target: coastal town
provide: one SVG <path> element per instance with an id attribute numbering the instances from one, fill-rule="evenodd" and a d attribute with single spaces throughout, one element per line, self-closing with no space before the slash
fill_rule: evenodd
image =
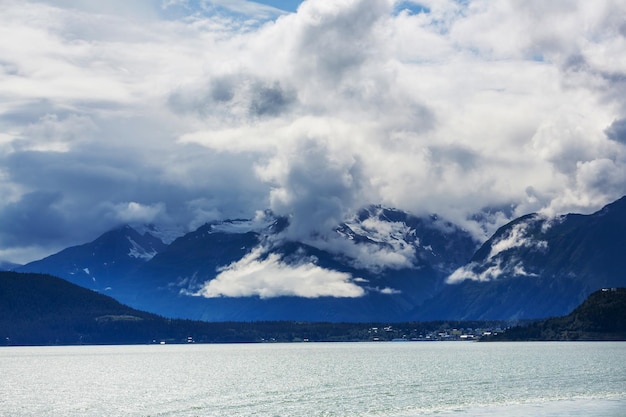
<path id="1" fill-rule="evenodd" d="M 444 327 L 428 331 L 421 331 L 417 328 L 412 329 L 398 328 L 390 325 L 382 328 L 375 327 L 371 327 L 368 331 L 371 341 L 414 342 L 445 341 L 470 341 L 477 340 L 485 336 L 490 336 L 501 332 L 505 329 L 499 326 L 495 327 L 482 327 L 470 328 L 472 327 L 450 328 Z"/>

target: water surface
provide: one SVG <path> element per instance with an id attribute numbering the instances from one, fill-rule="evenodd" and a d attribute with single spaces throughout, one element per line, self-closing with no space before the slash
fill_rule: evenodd
<path id="1" fill-rule="evenodd" d="M 626 408 L 626 342 L 511 343 L 433 342 L 429 343 L 326 343 L 215 345 L 80 346 L 70 347 L 0 347 L 0 416 L 366 416 L 623 416 Z"/>

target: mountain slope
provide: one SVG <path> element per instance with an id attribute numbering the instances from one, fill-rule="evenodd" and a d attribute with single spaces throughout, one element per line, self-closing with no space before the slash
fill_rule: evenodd
<path id="1" fill-rule="evenodd" d="M 497 341 L 505 340 L 626 340 L 626 288 L 605 288 L 590 295 L 584 302 L 565 317 L 557 317 L 533 323 L 527 326 L 514 327 L 488 339 Z"/>
<path id="2" fill-rule="evenodd" d="M 280 233 L 288 226 L 287 219 L 277 219 L 266 224 L 264 228 L 246 228 L 241 220 L 237 225 L 220 223 L 208 224 L 176 240 L 165 250 L 132 274 L 134 282 L 153 282 L 153 291 L 136 292 L 138 297 L 124 301 L 134 306 L 170 316 L 214 321 L 219 320 L 268 320 L 347 321 L 398 320 L 413 307 L 434 294 L 442 287 L 444 277 L 470 257 L 477 245 L 470 235 L 452 224 L 436 218 L 421 219 L 396 210 L 370 207 L 351 220 L 337 227 L 335 236 L 325 240 L 306 243 L 285 240 Z M 289 293 L 266 297 L 251 294 L 246 296 L 189 297 L 189 293 L 196 293 L 216 278 L 225 267 L 235 264 L 261 247 L 261 255 L 253 261 L 259 268 L 272 257 L 278 258 L 281 272 L 292 270 L 291 276 L 285 278 L 293 283 L 302 279 L 301 270 L 297 267 L 303 265 L 353 277 L 350 283 L 361 288 L 364 295 L 357 297 L 343 297 L 330 294 L 309 297 L 295 296 Z M 397 264 L 391 269 L 376 262 L 377 256 L 384 257 L 390 255 L 398 258 Z M 246 280 L 256 280 L 255 276 L 247 276 Z"/>
<path id="3" fill-rule="evenodd" d="M 44 273 L 58 276 L 83 287 L 107 293 L 115 297 L 124 297 L 127 285 L 125 281 L 130 273 L 149 260 L 167 247 L 162 241 L 149 233 L 140 234 L 130 226 L 126 225 L 105 233 L 93 241 L 82 245 L 71 247 L 38 261 L 16 268 L 14 271 Z"/>
<path id="4" fill-rule="evenodd" d="M 505 319 L 538 318 L 567 314 L 593 292 L 601 288 L 625 286 L 626 255 L 626 196 L 591 215 L 570 214 L 554 218 L 548 218 L 533 214 L 521 217 L 499 229 L 476 253 L 468 264 L 454 272 L 449 279 L 452 283 L 435 297 L 413 312 L 412 317 L 421 319 L 438 318 L 473 319 Z"/>
<path id="5" fill-rule="evenodd" d="M 21 266 L 20 264 L 12 263 L 13 262 L 0 261 L 0 271 L 10 271 L 15 269 Z"/>
<path id="6" fill-rule="evenodd" d="M 186 329 L 174 330 L 166 320 L 155 315 L 135 310 L 121 304 L 112 298 L 78 286 L 56 277 L 40 274 L 8 272 L 0 272 L 0 331 L 1 343 L 16 344 L 66 344 L 89 343 L 148 343 L 155 338 L 186 337 Z"/>
<path id="7" fill-rule="evenodd" d="M 334 323 L 322 322 L 310 323 L 290 321 L 220 322 L 213 323 L 185 320 L 171 320 L 124 306 L 111 298 L 83 288 L 56 277 L 41 274 L 6 272 L 0 272 L 0 345 L 45 345 L 166 343 L 229 343 L 278 341 L 287 342 L 308 340 L 315 341 L 354 341 L 389 340 L 401 337 L 416 337 L 439 332 L 451 326 L 481 328 L 501 327 L 502 323 L 473 322 L 461 323 L 399 323 L 393 326 L 379 322 L 363 323 Z"/>
<path id="8" fill-rule="evenodd" d="M 303 242 L 288 240 L 283 233 L 288 226 L 288 218 L 273 218 L 268 212 L 263 219 L 226 221 L 207 224 L 175 240 L 165 247 L 153 246 L 155 255 L 149 259 L 129 257 L 127 242 L 138 242 L 142 248 L 149 246 L 136 233 L 129 239 L 127 227 L 102 236 L 90 244 L 68 249 L 41 261 L 27 265 L 19 271 L 49 272 L 84 286 L 104 291 L 127 305 L 167 316 L 215 321 L 242 320 L 365 321 L 386 320 L 397 321 L 418 304 L 437 293 L 444 284 L 445 276 L 468 260 L 478 244 L 469 234 L 450 223 L 436 217 L 420 218 L 399 211 L 377 207 L 370 207 L 336 228 L 334 236 Z M 316 294 L 303 279 L 303 273 L 310 280 L 343 277 L 340 286 L 347 287 L 357 296 L 346 296 L 326 289 Z M 229 285 L 243 288 L 236 296 L 223 288 Z M 237 281 L 225 283 L 224 271 L 236 276 Z M 220 290 L 205 291 L 206 286 L 221 284 Z M 113 252 L 116 256 L 93 255 Z"/>

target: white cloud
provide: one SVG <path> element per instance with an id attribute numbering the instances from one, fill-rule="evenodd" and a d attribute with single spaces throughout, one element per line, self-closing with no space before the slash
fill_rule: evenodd
<path id="1" fill-rule="evenodd" d="M 400 291 L 389 287 L 385 287 L 381 289 L 377 289 L 381 294 L 390 295 L 400 294 L 402 292 Z"/>
<path id="2" fill-rule="evenodd" d="M 419 239 L 415 239 L 415 231 L 408 227 L 405 223 L 384 221 L 372 216 L 360 222 L 353 218 L 345 223 L 355 234 L 369 238 L 370 242 L 356 242 L 341 233 L 331 234 L 321 239 L 310 239 L 306 242 L 318 248 L 343 257 L 355 267 L 362 268 L 375 272 L 379 272 L 386 269 L 398 269 L 414 267 L 416 252 L 415 244 L 419 246 Z"/>
<path id="3" fill-rule="evenodd" d="M 451 284 L 457 284 L 465 280 L 470 280 L 482 282 L 490 281 L 498 279 L 505 271 L 501 264 L 501 260 L 497 259 L 496 261 L 491 263 L 485 268 L 481 268 L 482 265 L 472 262 L 457 269 L 446 279 L 446 283 Z M 476 272 L 475 269 L 479 269 L 479 272 Z"/>
<path id="4" fill-rule="evenodd" d="M 506 235 L 492 241 L 489 256 L 488 254 L 487 261 L 490 260 L 502 252 L 515 248 L 524 247 L 530 247 L 539 250 L 545 250 L 547 247 L 547 242 L 540 240 L 535 236 L 528 236 L 527 231 L 529 224 L 525 221 L 516 224 L 508 231 Z M 526 221 L 532 221 L 536 219 L 534 219 Z"/>
<path id="5" fill-rule="evenodd" d="M 456 284 L 468 279 L 476 281 L 489 281 L 498 279 L 502 276 L 536 276 L 533 272 L 528 271 L 521 260 L 503 253 L 512 249 L 525 248 L 533 251 L 544 252 L 548 249 L 548 242 L 540 239 L 540 235 L 548 231 L 551 226 L 558 222 L 562 221 L 562 218 L 551 218 L 538 215 L 534 215 L 520 221 L 507 229 L 506 233 L 500 236 L 494 236 L 490 243 L 490 252 L 483 260 L 473 261 L 455 270 L 445 281 L 450 284 Z"/>
<path id="6" fill-rule="evenodd" d="M 308 258 L 294 264 L 283 263 L 280 255 L 273 253 L 266 256 L 264 248 L 259 246 L 243 258 L 222 269 L 215 278 L 205 283 L 204 287 L 195 294 L 209 298 L 218 297 L 237 297 L 258 296 L 262 298 L 269 298 L 283 296 L 295 296 L 307 298 L 330 297 L 359 297 L 365 295 L 365 290 L 353 283 L 353 279 L 350 274 L 329 270 L 319 267 Z"/>
<path id="7" fill-rule="evenodd" d="M 380 272 L 386 269 L 398 269 L 414 267 L 415 249 L 413 246 L 399 242 L 392 244 L 355 243 L 340 236 L 335 236 L 324 239 L 311 239 L 306 243 L 318 248 L 340 256 L 355 267 L 362 268 L 375 272 Z"/>
<path id="8" fill-rule="evenodd" d="M 284 14 L 285 12 L 279 9 L 257 2 L 245 0 L 204 0 L 204 7 L 218 6 L 233 12 L 250 16 L 254 16 L 260 19 L 266 19 Z"/>
<path id="9" fill-rule="evenodd" d="M 113 207 L 133 201 L 149 208 L 161 203 L 169 221 L 194 227 L 207 219 L 248 216 L 266 208 L 292 216 L 292 236 L 329 235 L 336 224 L 367 203 L 385 204 L 419 214 L 438 213 L 485 237 L 511 217 L 533 211 L 555 214 L 571 211 L 592 212 L 626 191 L 626 153 L 620 121 L 626 119 L 626 31 L 623 0 L 553 2 L 537 1 L 419 1 L 426 8 L 421 14 L 395 10 L 400 2 L 388 0 L 306 0 L 295 13 L 284 14 L 249 2 L 138 1 L 134 2 L 22 1 L 4 0 L 0 24 L 0 194 L 11 196 L 0 207 L 27 199 L 28 192 L 53 191 L 61 196 L 57 205 L 76 223 L 71 228 L 91 233 L 109 227 L 111 217 L 94 208 Z M 513 207 L 512 213 L 494 210 L 485 224 L 477 224 L 472 215 L 484 207 Z M 36 161 L 45 175 L 30 175 L 22 166 Z M 8 249 L 18 235 L 0 241 L 0 248 Z M 387 254 L 379 262 L 401 262 Z M 20 219 L 1 218 L 3 225 Z M 244 14 L 225 12 L 229 6 Z"/>
<path id="10" fill-rule="evenodd" d="M 499 258 L 490 262 L 488 261 L 483 264 L 476 262 L 471 262 L 457 269 L 446 279 L 446 283 L 451 284 L 457 284 L 466 280 L 470 280 L 482 282 L 497 280 L 503 276 L 520 276 L 527 277 L 538 276 L 535 274 L 527 271 L 521 261 L 517 259 L 512 259 L 503 264 L 503 260 Z"/>
<path id="11" fill-rule="evenodd" d="M 160 216 L 164 214 L 164 206 L 159 203 L 152 205 L 144 205 L 136 202 L 120 203 L 114 207 L 116 217 L 124 223 L 150 223 L 155 221 Z"/>
<path id="12" fill-rule="evenodd" d="M 23 151 L 27 150 L 45 152 L 68 152 L 74 144 L 91 139 L 94 132 L 97 128 L 91 119 L 87 116 L 72 114 L 68 115 L 65 119 L 61 119 L 55 114 L 46 114 L 40 118 L 37 122 L 32 123 L 25 127 L 20 138 L 12 142 L 14 149 Z"/>

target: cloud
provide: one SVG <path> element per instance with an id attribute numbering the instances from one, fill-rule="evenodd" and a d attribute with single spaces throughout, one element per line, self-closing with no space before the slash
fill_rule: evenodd
<path id="1" fill-rule="evenodd" d="M 66 152 L 70 150 L 72 145 L 80 141 L 88 139 L 97 128 L 88 116 L 73 114 L 69 114 L 61 120 L 57 114 L 46 114 L 37 121 L 26 126 L 22 134 L 18 139 L 15 144 L 16 149 L 22 151 L 61 152 Z"/>
<path id="2" fill-rule="evenodd" d="M 243 258 L 222 269 L 216 277 L 205 284 L 195 295 L 211 298 L 218 297 L 239 297 L 258 296 L 262 298 L 270 298 L 284 296 L 295 296 L 307 298 L 330 297 L 346 297 L 351 298 L 363 296 L 365 292 L 361 287 L 353 283 L 353 277 L 349 274 L 325 269 L 316 265 L 313 260 L 305 259 L 292 264 L 288 264 L 281 260 L 281 256 L 275 253 L 266 254 L 264 247 L 258 246 Z"/>
<path id="3" fill-rule="evenodd" d="M 496 280 L 504 276 L 514 276 L 533 277 L 538 275 L 527 271 L 524 266 L 521 260 L 514 258 L 504 261 L 500 257 L 490 262 L 483 264 L 476 262 L 471 262 L 455 270 L 446 280 L 446 284 L 457 284 L 466 280 L 470 280 L 484 282 Z"/>
<path id="4" fill-rule="evenodd" d="M 312 1 L 304 2 L 299 9 L 298 14 L 292 17 L 295 21 L 294 48 L 299 52 L 303 52 L 295 61 L 298 68 L 305 75 L 325 84 L 330 82 L 334 85 L 360 69 L 372 55 L 372 46 L 376 47 L 377 40 L 375 36 L 377 25 L 391 11 L 391 2 L 387 0 L 354 0 L 352 1 L 334 2 Z"/>
<path id="5" fill-rule="evenodd" d="M 509 255 L 511 250 L 522 248 L 537 252 L 545 252 L 548 248 L 548 242 L 540 239 L 540 234 L 545 232 L 561 218 L 550 218 L 538 215 L 532 215 L 506 229 L 506 233 L 495 235 L 489 243 L 490 247 L 489 254 L 483 259 L 479 261 L 473 261 L 455 270 L 445 281 L 450 284 L 456 284 L 468 279 L 476 281 L 489 281 L 498 279 L 502 276 L 535 276 L 535 274 L 527 271 L 521 260 L 514 256 Z"/>
<path id="6" fill-rule="evenodd" d="M 201 2 L 203 8 L 208 9 L 214 8 L 223 9 L 233 13 L 240 14 L 249 17 L 253 16 L 259 19 L 265 19 L 274 18 L 285 13 L 285 12 L 280 9 L 258 2 L 245 0 L 208 0 Z M 178 3 L 188 4 L 192 2 L 183 0 Z M 177 1 L 175 0 L 169 3 L 177 3 Z"/>
<path id="7" fill-rule="evenodd" d="M 367 237 L 367 242 L 356 242 L 340 230 L 336 233 L 328 236 L 323 239 L 310 239 L 309 244 L 337 255 L 341 256 L 355 267 L 365 269 L 377 273 L 387 269 L 398 269 L 415 267 L 416 247 L 420 245 L 419 238 L 415 238 L 415 231 L 404 223 L 384 221 L 372 216 L 360 222 L 353 218 L 348 220 L 346 224 L 350 230 L 360 236 Z"/>
<path id="8" fill-rule="evenodd" d="M 56 195 L 46 214 L 65 220 L 66 235 L 41 233 L 18 216 L 9 216 L 19 224 L 3 228 L 0 251 L 37 246 L 31 257 L 89 240 L 123 220 L 119 210 L 131 201 L 144 208 L 159 208 L 155 218 L 187 231 L 211 219 L 250 217 L 268 208 L 291 219 L 289 238 L 332 242 L 333 228 L 366 204 L 382 204 L 420 214 L 438 213 L 470 230 L 483 240 L 510 218 L 527 213 L 591 212 L 626 193 L 626 153 L 622 128 L 626 106 L 626 33 L 621 0 L 555 2 L 481 1 L 305 0 L 293 14 L 251 2 L 189 1 L 80 2 L 71 0 L 23 1 L 5 0 L 0 25 L 0 212 L 11 213 L 15 207 L 30 204 L 33 195 Z M 401 265 L 404 254 L 379 252 L 376 264 Z M 336 250 L 355 251 L 350 245 Z"/>
<path id="9" fill-rule="evenodd" d="M 529 235 L 528 230 L 529 224 L 526 222 L 519 222 L 509 229 L 504 236 L 494 239 L 491 243 L 490 252 L 486 260 L 490 260 L 501 253 L 514 248 L 527 247 L 533 248 L 536 250 L 543 250 L 547 249 L 547 241 L 538 240 L 536 237 Z"/>
<path id="10" fill-rule="evenodd" d="M 130 202 L 124 203 L 117 204 L 114 208 L 117 219 L 118 218 L 125 223 L 153 223 L 164 211 L 164 205 L 160 203 L 152 205 L 145 205 L 135 202 Z"/>
<path id="11" fill-rule="evenodd" d="M 218 76 L 214 78 L 206 85 L 199 86 L 191 85 L 178 89 L 172 93 L 168 99 L 168 103 L 173 110 L 180 113 L 194 113 L 204 119 L 212 119 L 221 123 L 229 121 L 238 122 L 249 119 L 278 116 L 289 111 L 295 103 L 296 99 L 294 91 L 281 85 L 280 81 L 269 82 L 248 74 L 241 73 Z"/>
<path id="12" fill-rule="evenodd" d="M 623 144 L 626 144 L 626 118 L 621 118 L 623 119 L 618 119 L 613 121 L 609 127 L 605 130 L 606 136 L 610 139 Z"/>
<path id="13" fill-rule="evenodd" d="M 495 263 L 490 265 L 486 268 L 480 268 L 480 264 L 472 262 L 457 269 L 446 279 L 446 283 L 451 284 L 456 284 L 469 279 L 474 281 L 485 282 L 497 279 L 502 275 L 503 271 L 500 260 L 497 260 Z M 475 272 L 477 268 L 481 272 Z"/>
<path id="14" fill-rule="evenodd" d="M 4 205 L 0 211 L 0 219 L 3 226 L 0 232 L 3 241 L 10 245 L 30 245 L 42 241 L 52 241 L 63 236 L 70 219 L 66 218 L 60 207 L 61 197 L 60 193 L 36 191 L 24 195 L 20 200 Z"/>
<path id="15" fill-rule="evenodd" d="M 275 185 L 270 194 L 270 207 L 276 214 L 290 216 L 289 238 L 304 239 L 312 237 L 316 233 L 328 234 L 348 213 L 350 209 L 365 193 L 360 161 L 351 155 L 334 152 L 332 144 L 312 138 L 297 142 L 291 151 L 282 155 L 265 166 L 259 168 L 260 176 Z"/>

